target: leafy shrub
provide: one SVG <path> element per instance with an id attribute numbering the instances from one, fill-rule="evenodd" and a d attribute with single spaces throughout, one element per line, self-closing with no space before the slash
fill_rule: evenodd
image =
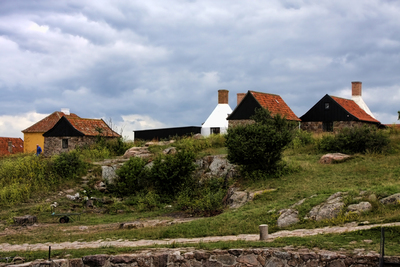
<path id="1" fill-rule="evenodd" d="M 377 128 L 364 125 L 365 126 L 359 127 L 351 127 L 343 128 L 341 131 L 334 135 L 325 135 L 320 141 L 318 146 L 321 151 L 331 152 L 354 153 L 363 153 L 370 152 L 379 153 L 384 151 L 384 149 L 388 147 L 390 141 L 388 134 L 383 131 L 377 129 Z"/>
<path id="2" fill-rule="evenodd" d="M 119 196 L 128 196 L 136 193 L 150 186 L 149 180 L 150 176 L 150 170 L 144 166 L 148 163 L 144 159 L 137 157 L 131 157 L 121 168 L 117 169 L 116 173 L 118 176 L 113 183 L 108 185 L 108 190 L 113 193 Z"/>
<path id="3" fill-rule="evenodd" d="M 273 117 L 267 109 L 260 108 L 255 111 L 255 115 L 251 118 L 256 122 L 254 124 L 246 125 L 240 125 L 228 128 L 228 133 L 226 137 L 226 144 L 228 151 L 228 160 L 233 163 L 240 165 L 247 170 L 261 170 L 268 173 L 274 173 L 278 168 L 282 158 L 282 153 L 285 147 L 292 141 L 295 124 L 286 120 L 278 114 Z"/>
<path id="4" fill-rule="evenodd" d="M 188 212 L 192 214 L 210 216 L 215 215 L 221 213 L 224 207 L 223 204 L 223 199 L 225 196 L 227 191 L 224 187 L 224 178 L 218 179 L 212 179 L 205 181 L 202 183 L 193 183 L 192 186 L 188 187 L 181 191 L 177 199 L 177 207 L 182 210 Z"/>
<path id="5" fill-rule="evenodd" d="M 160 196 L 153 191 L 148 191 L 146 194 L 142 193 L 135 197 L 136 201 L 136 206 L 138 211 L 151 211 L 155 210 L 159 207 L 160 203 Z"/>
<path id="6" fill-rule="evenodd" d="M 55 173 L 62 178 L 67 180 L 76 178 L 81 174 L 87 169 L 87 164 L 79 158 L 79 153 L 75 150 L 72 151 L 68 153 L 62 153 L 59 155 L 54 156 L 52 168 Z"/>
<path id="7" fill-rule="evenodd" d="M 184 187 L 189 185 L 192 181 L 192 174 L 195 169 L 195 165 L 194 162 L 195 156 L 193 152 L 184 150 L 182 150 L 173 155 L 168 155 L 164 157 L 159 156 L 154 160 L 154 164 L 151 170 L 151 180 L 157 193 L 159 193 L 162 198 L 169 199 L 173 199 Z"/>
<path id="8" fill-rule="evenodd" d="M 294 132 L 294 136 L 292 141 L 290 145 L 291 147 L 296 149 L 297 148 L 303 147 L 314 143 L 314 139 L 312 133 L 310 132 L 299 129 Z"/>

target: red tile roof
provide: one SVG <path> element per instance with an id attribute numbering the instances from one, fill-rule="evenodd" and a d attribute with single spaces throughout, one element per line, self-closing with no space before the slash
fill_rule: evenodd
<path id="1" fill-rule="evenodd" d="M 380 123 L 380 122 L 369 115 L 352 100 L 342 98 L 333 96 L 330 97 L 333 99 L 348 112 L 357 118 L 361 121 L 370 122 Z"/>
<path id="2" fill-rule="evenodd" d="M 22 139 L 20 138 L 14 138 L 4 137 L 0 137 L 0 155 L 7 155 L 19 153 L 23 153 L 24 148 L 23 147 L 24 143 Z M 11 154 L 8 148 L 8 143 L 11 142 L 12 144 L 12 152 Z"/>
<path id="3" fill-rule="evenodd" d="M 270 94 L 266 93 L 262 93 L 253 91 L 248 91 L 252 94 L 262 107 L 266 108 L 270 111 L 272 116 L 277 115 L 275 114 L 280 114 L 285 117 L 286 117 L 287 120 L 297 121 L 301 121 L 283 100 L 279 95 Z"/>
<path id="4" fill-rule="evenodd" d="M 22 131 L 24 133 L 42 133 L 46 132 L 52 128 L 59 120 L 62 116 L 66 116 L 68 118 L 75 118 L 73 117 L 79 118 L 76 114 L 72 113 L 69 114 L 71 115 L 66 115 L 62 112 L 56 111 L 28 128 Z"/>
<path id="5" fill-rule="evenodd" d="M 75 117 L 71 117 L 65 116 L 74 128 L 83 133 L 84 135 L 89 136 L 97 136 L 99 135 L 107 137 L 120 137 L 120 135 L 114 131 L 101 119 L 90 119 Z"/>

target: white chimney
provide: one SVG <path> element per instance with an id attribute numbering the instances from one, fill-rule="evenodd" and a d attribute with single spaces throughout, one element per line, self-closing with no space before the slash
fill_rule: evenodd
<path id="1" fill-rule="evenodd" d="M 70 115 L 70 111 L 69 108 L 61 108 L 61 112 L 62 112 L 66 115 Z"/>

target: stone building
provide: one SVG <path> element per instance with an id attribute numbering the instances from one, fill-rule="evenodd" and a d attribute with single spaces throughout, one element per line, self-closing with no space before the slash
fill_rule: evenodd
<path id="1" fill-rule="evenodd" d="M 69 117 L 79 117 L 75 114 L 69 112 L 69 109 L 62 109 L 62 112 L 58 111 L 54 112 L 21 132 L 24 134 L 24 152 L 26 153 L 35 152 L 37 143 L 42 149 L 44 146 L 44 139 L 43 134 L 52 128 L 60 119 L 60 118 L 64 116 Z"/>
<path id="2" fill-rule="evenodd" d="M 94 144 L 97 141 L 99 137 L 108 138 L 120 138 L 121 136 L 110 128 L 102 119 L 88 119 L 84 118 L 63 116 L 50 130 L 43 134 L 44 138 L 44 156 L 50 156 L 70 151 L 78 147 Z"/>
<path id="3" fill-rule="evenodd" d="M 361 82 L 352 82 L 352 99 L 346 99 L 329 95 L 327 94 L 319 101 L 306 113 L 300 117 L 301 121 L 301 129 L 313 132 L 335 132 L 343 128 L 365 125 L 369 125 L 380 126 L 381 124 L 373 115 L 365 103 L 362 98 L 362 86 Z"/>

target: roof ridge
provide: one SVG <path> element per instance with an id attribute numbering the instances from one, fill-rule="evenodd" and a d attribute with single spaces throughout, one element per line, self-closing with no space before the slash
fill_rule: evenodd
<path id="1" fill-rule="evenodd" d="M 276 94 L 269 93 L 261 92 L 250 90 L 248 91 L 251 92 L 257 93 L 270 95 L 279 96 L 280 98 L 280 95 Z"/>

